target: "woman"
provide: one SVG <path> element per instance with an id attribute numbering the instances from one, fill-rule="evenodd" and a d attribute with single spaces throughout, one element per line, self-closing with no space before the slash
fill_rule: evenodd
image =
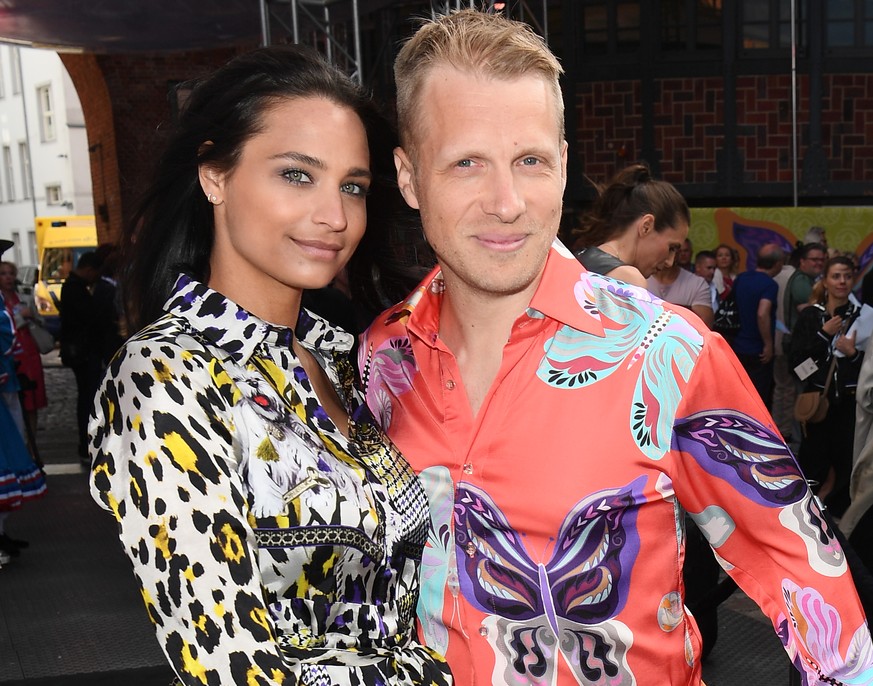
<path id="1" fill-rule="evenodd" d="M 38 347 L 31 333 L 30 323 L 37 321 L 34 311 L 22 301 L 17 291 L 17 267 L 13 262 L 2 261 L 0 265 L 0 293 L 12 318 L 16 325 L 16 347 L 13 352 L 18 368 L 19 375 L 24 377 L 20 394 L 21 403 L 27 425 L 29 438 L 36 437 L 38 410 L 47 407 L 47 400 L 43 366 Z M 36 446 L 31 446 L 36 458 Z"/>
<path id="2" fill-rule="evenodd" d="M 379 167 L 390 167 L 391 147 L 368 149 L 367 130 L 378 123 L 370 103 L 352 82 L 308 49 L 287 46 L 257 50 L 232 61 L 194 88 L 126 241 L 128 264 L 122 285 L 131 326 L 156 320 L 129 339 L 110 364 L 91 419 L 92 494 L 117 517 L 121 541 L 131 559 L 161 645 L 183 684 L 449 684 L 452 680 L 442 659 L 416 641 L 414 625 L 419 565 L 427 527 L 427 499 L 407 464 L 378 429 L 353 385 L 353 371 L 346 356 L 352 337 L 299 307 L 303 289 L 324 287 L 342 269 L 365 230 L 367 190 L 380 184 Z"/>
<path id="3" fill-rule="evenodd" d="M 716 270 L 713 277 L 713 283 L 716 287 L 716 291 L 720 299 L 723 300 L 728 296 L 732 288 L 734 279 L 738 276 L 738 255 L 734 248 L 726 244 L 722 243 L 715 249 L 716 261 Z"/>
<path id="4" fill-rule="evenodd" d="M 634 164 L 622 170 L 605 186 L 597 187 L 598 194 L 589 213 L 583 217 L 575 244 L 576 256 L 588 270 L 609 276 L 646 289 L 646 279 L 659 269 L 670 267 L 688 235 L 690 215 L 686 202 L 679 192 L 669 183 L 653 179 L 648 168 L 642 164 Z"/>
<path id="5" fill-rule="evenodd" d="M 20 507 L 22 503 L 40 496 L 47 490 L 43 473 L 33 462 L 25 443 L 23 423 L 17 392 L 19 388 L 13 355 L 17 337 L 12 317 L 3 304 L 0 297 L 0 464 L 0 567 L 10 562 L 13 557 L 17 557 L 22 549 L 29 545 L 26 541 L 10 537 L 5 529 L 8 516 Z"/>
<path id="6" fill-rule="evenodd" d="M 833 356 L 836 352 L 837 360 L 828 390 L 829 409 L 824 420 L 817 423 L 807 422 L 797 458 L 807 477 L 818 484 L 814 488 L 836 517 L 842 516 L 849 504 L 849 487 L 852 465 L 857 383 L 864 353 L 857 348 L 854 331 L 846 334 L 859 313 L 860 307 L 851 294 L 854 276 L 852 260 L 843 256 L 830 259 L 826 264 L 823 277 L 813 288 L 809 307 L 802 309 L 792 330 L 790 354 L 792 369 L 805 364 L 813 373 L 801 378 L 805 391 L 823 390 Z"/>

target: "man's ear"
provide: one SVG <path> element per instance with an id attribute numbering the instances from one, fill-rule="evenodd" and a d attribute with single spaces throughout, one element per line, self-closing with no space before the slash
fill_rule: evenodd
<path id="1" fill-rule="evenodd" d="M 414 185 L 414 170 L 410 159 L 406 152 L 400 147 L 394 148 L 394 159 L 397 172 L 398 187 L 406 202 L 412 209 L 420 209 L 418 200 Z"/>
<path id="2" fill-rule="evenodd" d="M 562 186 L 562 190 L 566 190 L 567 176 L 568 152 L 568 142 L 565 140 L 562 141 L 561 150 Z"/>

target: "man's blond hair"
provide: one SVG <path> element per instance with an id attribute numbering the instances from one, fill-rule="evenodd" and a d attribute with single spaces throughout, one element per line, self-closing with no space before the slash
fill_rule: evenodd
<path id="1" fill-rule="evenodd" d="M 435 66 L 448 66 L 466 72 L 492 78 L 507 80 L 529 75 L 540 76 L 551 87 L 555 98 L 557 123 L 562 136 L 564 132 L 564 107 L 559 81 L 563 69 L 544 41 L 526 24 L 508 19 L 498 14 L 489 14 L 467 8 L 425 22 L 401 49 L 395 61 L 394 70 L 397 93 L 397 107 L 398 127 L 402 145 L 409 153 L 415 149 L 414 135 L 422 115 L 417 109 L 426 76 Z"/>

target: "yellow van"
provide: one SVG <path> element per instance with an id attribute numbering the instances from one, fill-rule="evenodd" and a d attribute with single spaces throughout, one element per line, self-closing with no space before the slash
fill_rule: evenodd
<path id="1" fill-rule="evenodd" d="M 39 263 L 39 277 L 34 289 L 35 302 L 38 311 L 44 320 L 46 328 L 57 336 L 60 328 L 59 316 L 60 294 L 61 288 L 67 276 L 76 265 L 80 256 L 85 252 L 95 250 L 97 246 L 97 235 L 94 215 L 71 215 L 67 216 L 35 217 L 36 240 Z"/>

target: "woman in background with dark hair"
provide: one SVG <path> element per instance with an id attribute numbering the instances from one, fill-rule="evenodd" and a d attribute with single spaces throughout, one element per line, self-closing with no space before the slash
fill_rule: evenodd
<path id="1" fill-rule="evenodd" d="M 92 494 L 116 518 L 161 645 L 183 684 L 385 684 L 441 686 L 452 682 L 444 660 L 416 640 L 414 618 L 419 589 L 418 570 L 427 531 L 427 499 L 416 477 L 373 420 L 356 389 L 348 353 L 353 337 L 301 307 L 302 291 L 327 285 L 343 268 L 365 231 L 368 195 L 394 177 L 390 145 L 385 146 L 384 125 L 360 89 L 311 50 L 289 46 L 261 49 L 234 59 L 193 89 L 126 241 L 122 288 L 132 332 L 142 325 L 110 363 L 91 421 Z"/>
<path id="2" fill-rule="evenodd" d="M 854 434 L 856 415 L 856 389 L 864 354 L 856 345 L 854 332 L 846 334 L 861 310 L 851 294 L 854 277 L 854 266 L 851 259 L 841 256 L 828 259 L 821 279 L 813 287 L 809 306 L 800 311 L 791 333 L 790 364 L 796 375 L 798 366 L 806 364 L 812 372 L 801 379 L 805 391 L 822 391 L 827 381 L 831 363 L 836 355 L 836 363 L 828 388 L 828 413 L 822 422 L 806 423 L 798 455 L 798 461 L 806 476 L 816 482 L 813 489 L 838 519 L 849 505 L 849 487 L 852 468 Z"/>
<path id="3" fill-rule="evenodd" d="M 670 183 L 653 179 L 647 165 L 634 164 L 620 171 L 604 186 L 596 186 L 598 193 L 590 211 L 583 216 L 581 227 L 577 230 L 574 248 L 577 257 L 589 271 L 609 276 L 646 289 L 646 279 L 657 270 L 670 266 L 689 233 L 690 215 L 686 201 Z"/>

